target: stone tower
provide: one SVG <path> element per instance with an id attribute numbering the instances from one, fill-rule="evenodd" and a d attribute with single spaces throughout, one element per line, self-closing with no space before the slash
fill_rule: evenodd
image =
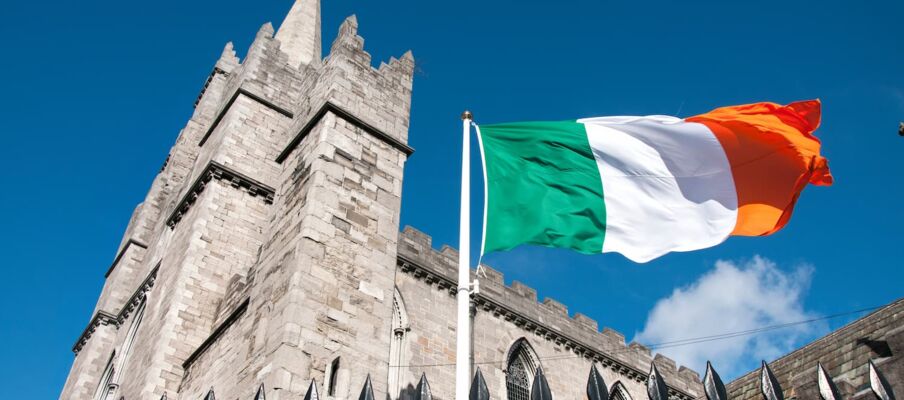
<path id="1" fill-rule="evenodd" d="M 269 23 L 262 26 L 242 61 L 228 42 L 195 103 L 195 112 L 180 133 L 144 201 L 135 209 L 111 266 L 91 320 L 72 350 L 77 354 L 60 399 L 201 399 L 214 387 L 217 399 L 251 398 L 263 383 L 269 399 L 301 399 L 311 379 L 331 381 L 330 396 L 342 398 L 370 374 L 377 397 L 385 399 L 393 306 L 403 166 L 412 151 L 407 142 L 414 61 L 410 52 L 373 68 L 353 15 L 343 22 L 326 58 L 321 56 L 320 1 L 297 0 L 276 33 Z"/>
<path id="2" fill-rule="evenodd" d="M 412 150 L 407 144 L 414 61 L 410 53 L 373 68 L 353 15 L 344 21 L 325 58 L 321 55 L 320 1 L 296 0 L 277 33 L 269 23 L 261 28 L 242 61 L 228 43 L 196 100 L 194 114 L 182 130 L 144 200 L 134 212 L 113 261 L 93 315 L 72 350 L 77 353 L 60 398 L 81 400 L 234 399 L 303 399 L 313 379 L 325 400 L 356 398 L 368 377 L 378 399 L 408 399 L 425 373 L 436 399 L 451 399 L 454 388 L 456 251 L 447 246 L 434 250 L 430 236 L 409 227 L 399 232 L 403 167 Z M 650 363 L 656 364 L 669 386 L 671 399 L 692 400 L 703 393 L 698 374 L 638 344 L 625 344 L 624 336 L 579 313 L 571 315 L 565 305 L 548 297 L 539 303 L 536 290 L 515 281 L 507 285 L 501 272 L 485 267 L 478 293 L 473 294 L 472 369 L 480 366 L 492 399 L 524 400 L 541 366 L 556 397 L 581 399 L 590 367 L 599 369 L 615 399 L 643 398 Z"/>

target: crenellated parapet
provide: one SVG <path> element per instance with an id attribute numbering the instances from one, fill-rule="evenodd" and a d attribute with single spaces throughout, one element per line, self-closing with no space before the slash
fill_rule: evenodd
<path id="1" fill-rule="evenodd" d="M 293 136 L 277 158 L 278 163 L 284 161 L 311 130 L 327 113 L 331 113 L 355 125 L 384 142 L 410 155 L 413 150 L 406 145 L 407 141 L 414 60 L 410 50 L 398 59 L 394 58 L 375 69 L 371 64 L 371 55 L 364 50 L 364 39 L 357 34 L 358 24 L 355 16 L 350 16 L 343 22 L 326 58 L 308 73 L 310 78 L 304 80 L 302 89 L 307 95 L 293 111 L 298 115 L 289 130 Z"/>
<path id="2" fill-rule="evenodd" d="M 638 343 L 626 344 L 624 335 L 609 328 L 603 328 L 600 332 L 598 322 L 580 313 L 570 316 L 566 305 L 552 298 L 546 298 L 539 303 L 536 290 L 516 280 L 506 286 L 502 273 L 482 264 L 479 273 L 472 270 L 472 276 L 479 280 L 479 293 L 473 296 L 473 302 L 478 312 L 485 312 L 510 322 L 522 329 L 563 347 L 577 356 L 586 358 L 638 382 L 647 380 L 650 363 L 655 364 L 669 387 L 671 397 L 679 399 L 692 399 L 701 394 L 701 382 L 698 373 L 684 367 L 678 368 L 673 360 L 658 353 L 654 358 L 649 349 Z M 442 246 L 440 250 L 434 250 L 431 237 L 407 225 L 400 234 L 398 250 L 398 265 L 401 271 L 454 296 L 456 292 L 458 254 L 456 250 L 448 246 Z"/>

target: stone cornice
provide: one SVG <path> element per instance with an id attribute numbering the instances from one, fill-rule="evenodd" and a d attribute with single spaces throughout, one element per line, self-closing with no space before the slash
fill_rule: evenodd
<path id="1" fill-rule="evenodd" d="M 119 324 L 123 323 L 134 309 L 137 308 L 146 297 L 146 295 L 151 289 L 154 286 L 160 265 L 159 261 L 158 263 L 145 279 L 136 289 L 130 297 L 124 304 L 117 317 Z"/>
<path id="2" fill-rule="evenodd" d="M 72 350 L 76 355 L 88 341 L 99 326 L 113 325 L 118 327 L 118 321 L 116 316 L 103 310 L 98 310 L 94 315 L 74 345 Z"/>
<path id="3" fill-rule="evenodd" d="M 223 180 L 228 181 L 233 187 L 244 188 L 252 196 L 262 196 L 266 204 L 272 204 L 275 193 L 274 189 L 258 181 L 214 161 L 211 161 L 198 177 L 187 193 L 182 198 L 172 212 L 167 221 L 167 225 L 172 229 L 182 218 L 188 211 L 212 179 Z"/>
<path id="4" fill-rule="evenodd" d="M 110 275 L 117 265 L 127 250 L 131 245 L 134 245 L 141 248 L 147 249 L 147 245 L 135 239 L 129 238 L 126 243 L 122 248 L 117 254 L 114 260 L 111 265 L 108 269 L 104 276 L 106 279 Z"/>
<path id="5" fill-rule="evenodd" d="M 87 326 L 77 340 L 72 349 L 75 354 L 78 354 L 94 333 L 100 326 L 112 325 L 118 329 L 125 321 L 133 310 L 146 298 L 146 294 L 154 285 L 160 265 L 159 263 L 136 289 L 120 310 L 118 314 L 113 314 L 103 310 L 98 310 L 94 315 Z"/>
<path id="6" fill-rule="evenodd" d="M 186 369 L 212 345 L 215 341 L 221 337 L 223 333 L 237 321 L 246 311 L 250 302 L 250 298 L 246 298 L 243 302 L 238 305 L 229 315 L 210 335 L 182 364 L 183 369 Z"/>
<path id="7" fill-rule="evenodd" d="M 204 85 L 195 102 L 193 108 L 197 108 L 203 97 L 206 91 L 213 79 L 217 74 L 220 74 L 228 76 L 228 73 L 224 70 L 218 67 L 215 67 L 209 75 Z"/>
<path id="8" fill-rule="evenodd" d="M 239 87 L 233 94 L 224 106 L 220 110 L 215 119 L 204 135 L 201 139 L 198 144 L 199 147 L 204 145 L 238 97 L 243 95 L 257 102 L 262 105 L 275 111 L 289 118 L 293 118 L 293 113 L 286 109 L 258 95 L 251 92 L 243 87 Z"/>
<path id="9" fill-rule="evenodd" d="M 577 355 L 598 363 L 638 382 L 644 383 L 648 377 L 647 373 L 624 363 L 610 356 L 599 350 L 594 346 L 585 343 L 531 317 L 527 316 L 508 306 L 485 295 L 479 293 L 472 296 L 472 300 L 477 309 L 483 310 L 498 318 L 502 318 L 529 332 L 532 332 L 547 340 L 563 346 Z M 407 273 L 428 284 L 435 285 L 441 290 L 448 291 L 450 295 L 455 296 L 457 286 L 454 280 L 442 273 L 430 267 L 399 254 L 397 258 L 397 264 L 402 272 Z M 680 400 L 691 400 L 696 398 L 690 394 L 670 386 L 669 391 L 670 397 Z"/>
<path id="10" fill-rule="evenodd" d="M 349 122 L 380 140 L 401 151 L 407 156 L 413 155 L 414 149 L 395 138 L 354 115 L 350 112 L 335 104 L 327 100 L 308 121 L 280 154 L 276 158 L 276 163 L 282 163 L 327 113 L 331 113 Z"/>

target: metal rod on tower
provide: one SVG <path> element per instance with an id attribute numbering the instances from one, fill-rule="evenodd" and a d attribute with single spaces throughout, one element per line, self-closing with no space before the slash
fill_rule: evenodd
<path id="1" fill-rule="evenodd" d="M 470 375 L 470 279 L 469 271 L 470 245 L 470 126 L 473 116 L 469 111 L 464 111 L 461 116 L 463 129 L 462 140 L 461 187 L 460 210 L 459 261 L 459 275 L 457 293 L 457 327 L 456 334 L 457 338 L 456 361 L 456 381 L 455 400 L 464 400 L 468 398 L 468 386 Z"/>

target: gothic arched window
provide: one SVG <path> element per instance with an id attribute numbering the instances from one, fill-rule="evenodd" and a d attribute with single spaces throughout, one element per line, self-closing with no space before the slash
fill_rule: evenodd
<path id="1" fill-rule="evenodd" d="M 506 370 L 506 387 L 508 400 L 528 400 L 530 397 L 530 391 L 532 380 L 538 366 L 538 359 L 535 353 L 526 339 L 521 338 L 514 343 L 508 352 Z"/>
<path id="2" fill-rule="evenodd" d="M 517 358 L 508 366 L 506 380 L 507 398 L 510 400 L 525 400 L 529 399 L 530 391 L 530 376 L 528 375 L 527 368 L 524 364 L 521 358 Z"/>
<path id="3" fill-rule="evenodd" d="M 327 396 L 335 396 L 337 392 L 338 376 L 340 368 L 340 357 L 336 357 L 332 362 L 330 366 L 329 379 L 327 383 Z"/>
<path id="4" fill-rule="evenodd" d="M 408 369 L 402 367 L 406 364 L 408 337 L 408 332 L 410 328 L 408 315 L 405 306 L 404 302 L 397 288 L 394 291 L 392 317 L 392 333 L 390 349 L 390 356 L 388 380 L 388 387 L 391 398 L 398 398 L 403 384 L 403 372 Z"/>
<path id="5" fill-rule="evenodd" d="M 109 359 L 101 378 L 98 386 L 95 392 L 94 399 L 97 400 L 108 400 L 112 398 L 116 387 L 113 384 L 113 376 L 115 373 L 114 363 L 116 359 L 115 350 Z"/>
<path id="6" fill-rule="evenodd" d="M 124 371 L 132 351 L 134 341 L 140 327 L 146 307 L 147 297 L 145 297 L 137 307 L 135 311 L 131 325 L 124 341 L 121 347 L 121 355 L 117 368 L 116 366 L 117 372 L 114 376 L 114 382 L 118 384 L 121 379 L 121 375 Z"/>
<path id="7" fill-rule="evenodd" d="M 632 400 L 632 398 L 623 384 L 619 380 L 612 385 L 610 392 L 610 400 Z"/>

